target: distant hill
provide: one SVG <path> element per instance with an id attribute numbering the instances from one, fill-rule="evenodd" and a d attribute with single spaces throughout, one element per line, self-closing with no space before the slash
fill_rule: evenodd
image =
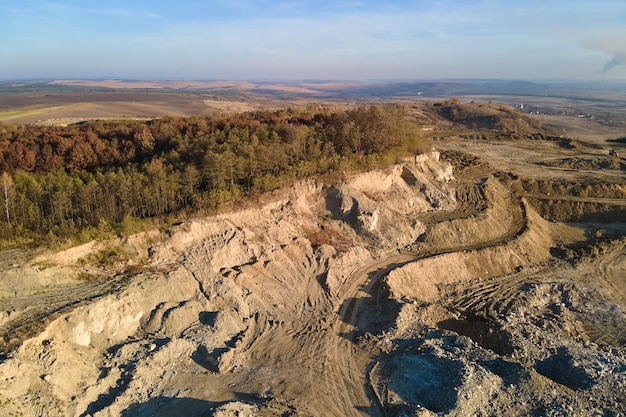
<path id="1" fill-rule="evenodd" d="M 459 103 L 457 99 L 451 101 L 434 103 L 430 109 L 430 111 L 446 121 L 461 125 L 471 129 L 482 129 L 493 130 L 501 132 L 514 132 L 522 134 L 533 134 L 537 132 L 552 133 L 546 131 L 547 128 L 537 121 L 527 116 L 515 109 L 509 106 L 499 104 L 483 103 Z"/>

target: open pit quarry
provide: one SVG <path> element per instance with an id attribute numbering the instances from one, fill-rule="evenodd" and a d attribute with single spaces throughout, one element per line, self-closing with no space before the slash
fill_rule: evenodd
<path id="1" fill-rule="evenodd" d="M 616 167 L 592 163 L 605 149 L 560 147 L 552 141 L 528 140 L 487 145 L 459 139 L 435 144 L 441 150 L 399 163 L 390 169 L 349 176 L 334 185 L 309 180 L 263 197 L 257 207 L 186 221 L 168 229 L 105 242 L 94 242 L 58 253 L 33 256 L 21 251 L 5 252 L 0 267 L 0 415 L 9 416 L 436 416 L 626 416 L 626 184 L 618 157 Z M 125 261 L 107 267 L 88 261 L 112 246 L 123 252 Z M 571 165 L 575 154 L 589 154 L 583 175 Z"/>

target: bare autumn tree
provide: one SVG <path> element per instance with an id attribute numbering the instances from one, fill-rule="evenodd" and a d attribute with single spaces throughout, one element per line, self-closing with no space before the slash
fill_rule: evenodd
<path id="1" fill-rule="evenodd" d="M 9 208 L 10 192 L 13 186 L 13 182 L 11 176 L 7 172 L 3 172 L 2 177 L 2 182 L 3 198 L 7 223 L 10 223 L 10 213 Z"/>

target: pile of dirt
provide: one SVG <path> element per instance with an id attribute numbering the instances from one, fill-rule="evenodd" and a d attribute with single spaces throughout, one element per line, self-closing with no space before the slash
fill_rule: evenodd
<path id="1" fill-rule="evenodd" d="M 425 415 L 471 415 L 483 413 L 489 415 L 619 415 L 626 411 L 626 395 L 620 387 L 626 383 L 626 314 L 623 307 L 623 296 L 618 304 L 608 301 L 600 288 L 589 287 L 583 278 L 604 262 L 613 262 L 616 254 L 623 254 L 623 243 L 617 243 L 592 263 L 573 267 L 557 262 L 487 281 L 477 280 L 468 285 L 456 284 L 442 289 L 442 296 L 427 303 L 419 302 L 403 305 L 394 325 L 373 338 L 386 351 L 371 368 L 375 371 L 372 380 L 381 402 L 393 416 L 420 411 Z M 558 277 L 564 270 L 568 271 L 569 278 Z"/>
<path id="2" fill-rule="evenodd" d="M 384 336 L 392 342 L 389 352 L 375 369 L 376 375 L 371 376 L 381 400 L 390 415 L 409 415 L 417 412 L 421 415 L 447 415 L 458 416 L 482 414 L 491 415 L 560 415 L 577 416 L 594 415 L 617 415 L 623 411 L 624 394 L 619 387 L 625 383 L 623 351 L 599 350 L 592 344 L 564 342 L 555 338 L 550 331 L 543 331 L 535 325 L 527 323 L 510 324 L 503 330 L 496 324 L 483 321 L 465 321 L 451 317 L 434 326 L 413 327 L 402 333 L 388 333 Z M 529 332 L 525 341 L 506 339 L 510 331 Z M 495 334 L 505 339 L 495 341 Z"/>
<path id="3" fill-rule="evenodd" d="M 614 170 L 626 170 L 626 164 L 618 158 L 607 156 L 602 156 L 600 157 L 574 157 L 561 159 L 548 164 L 551 166 L 576 170 L 597 170 L 601 169 Z"/>

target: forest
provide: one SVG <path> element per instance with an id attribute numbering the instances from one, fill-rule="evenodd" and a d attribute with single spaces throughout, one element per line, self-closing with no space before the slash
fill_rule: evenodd
<path id="1" fill-rule="evenodd" d="M 410 120 L 404 107 L 399 105 L 370 105 L 343 111 L 318 107 L 187 118 L 168 117 L 145 121 L 92 121 L 61 127 L 0 125 L 0 195 L 3 213 L 0 219 L 0 238 L 4 246 L 29 243 L 50 245 L 68 239 L 85 240 L 105 232 L 128 233 L 138 221 L 185 213 L 207 212 L 238 200 L 272 190 L 302 178 L 339 171 L 361 169 L 392 162 L 398 155 L 417 154 L 428 147 L 417 135 L 416 124 Z"/>

